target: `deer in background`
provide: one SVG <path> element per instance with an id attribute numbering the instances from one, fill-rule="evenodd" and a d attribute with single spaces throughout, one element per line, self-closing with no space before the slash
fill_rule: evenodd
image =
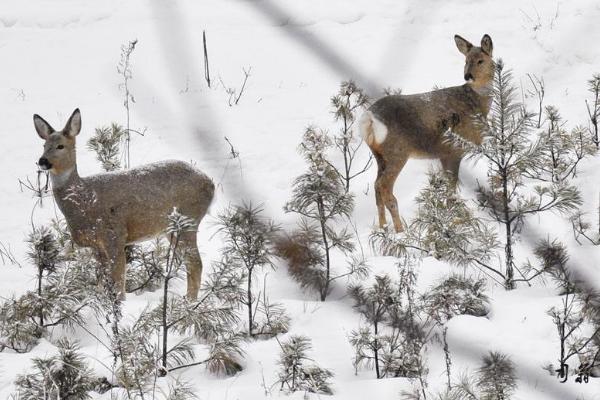
<path id="1" fill-rule="evenodd" d="M 34 126 L 39 136 L 45 141 L 43 154 L 38 163 L 39 167 L 49 171 L 55 200 L 67 223 L 74 243 L 80 246 L 93 248 L 102 267 L 110 269 L 115 291 L 121 300 L 125 297 L 126 245 L 164 234 L 168 223 L 167 217 L 175 207 L 181 213 L 194 220 L 194 229 L 181 234 L 180 240 L 187 267 L 187 297 L 196 300 L 201 281 L 202 263 L 196 242 L 197 228 L 213 199 L 214 185 L 210 178 L 186 163 L 178 161 L 155 163 L 128 170 L 100 174 L 81 178 L 77 172 L 76 155 L 76 137 L 81 129 L 81 114 L 76 108 L 62 131 L 56 131 L 42 118 L 37 114 L 33 116 Z"/>
<path id="2" fill-rule="evenodd" d="M 460 86 L 455 86 L 424 93 L 408 95 L 389 95 L 378 100 L 364 113 L 359 122 L 360 133 L 370 148 L 377 162 L 378 170 L 374 187 L 380 227 L 386 227 L 386 208 L 391 214 L 396 232 L 403 231 L 403 226 L 399 215 L 397 201 L 393 193 L 394 184 L 400 172 L 409 158 L 440 159 L 443 168 L 451 174 L 455 185 L 458 181 L 460 163 L 464 153 L 445 140 L 444 133 L 449 129 L 463 138 L 476 144 L 481 144 L 481 130 L 474 117 L 478 115 L 486 118 L 490 107 L 495 67 L 492 57 L 493 45 L 490 36 L 485 34 L 479 48 L 458 35 L 454 37 L 457 48 L 465 56 L 464 79 L 468 82 Z"/>

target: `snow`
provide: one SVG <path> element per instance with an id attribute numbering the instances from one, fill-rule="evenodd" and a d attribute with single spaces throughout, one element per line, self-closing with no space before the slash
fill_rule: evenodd
<path id="1" fill-rule="evenodd" d="M 477 45 L 485 32 L 494 40 L 494 57 L 501 57 L 526 89 L 528 72 L 545 78 L 547 103 L 558 106 L 569 127 L 586 123 L 586 80 L 600 71 L 600 3 L 594 0 L 548 1 L 438 1 L 399 2 L 387 0 L 302 0 L 202 0 L 109 0 L 99 1 L 51 0 L 3 0 L 0 4 L 0 58 L 4 67 L 0 79 L 0 109 L 3 123 L 0 192 L 2 199 L 0 242 L 9 245 L 24 267 L 0 266 L 0 293 L 3 298 L 21 294 L 34 285 L 35 270 L 25 261 L 25 237 L 33 221 L 39 225 L 60 213 L 50 197 L 38 208 L 29 191 L 19 189 L 18 179 L 35 181 L 35 162 L 42 154 L 42 143 L 34 129 L 30 115 L 38 113 L 59 130 L 76 107 L 81 108 L 83 129 L 78 138 L 78 170 L 82 177 L 100 172 L 100 165 L 84 145 L 96 127 L 126 120 L 117 66 L 121 45 L 138 38 L 132 61 L 133 78 L 129 83 L 136 102 L 131 105 L 132 128 L 147 132 L 133 137 L 131 159 L 134 166 L 167 159 L 188 161 L 213 179 L 217 187 L 212 216 L 229 204 L 247 200 L 263 204 L 266 212 L 289 229 L 297 219 L 281 210 L 291 194 L 290 181 L 305 169 L 297 147 L 305 127 L 312 124 L 335 132 L 329 101 L 342 80 L 352 78 L 373 94 L 385 87 L 400 88 L 406 94 L 429 91 L 435 85 L 442 87 L 462 84 L 463 58 L 452 40 L 455 32 Z M 560 301 L 554 290 L 539 283 L 508 292 L 489 283 L 492 313 L 486 318 L 460 316 L 450 320 L 448 335 L 455 376 L 478 367 L 480 357 L 491 349 L 508 353 L 517 366 L 520 384 L 515 399 L 600 399 L 600 378 L 578 385 L 572 378 L 563 385 L 541 368 L 556 361 L 558 348 L 556 330 L 546 310 Z M 269 300 L 283 302 L 292 319 L 290 334 L 305 334 L 314 341 L 311 355 L 320 366 L 334 370 L 334 399 L 396 398 L 411 386 L 407 379 L 374 380 L 374 371 L 354 371 L 348 335 L 360 322 L 339 282 L 325 304 L 302 292 L 287 274 L 280 259 L 277 270 L 268 272 Z M 245 370 L 231 379 L 212 376 L 199 365 L 179 374 L 192 383 L 200 399 L 257 399 L 265 397 L 262 380 L 269 386 L 276 380 L 278 345 L 276 340 L 245 342 Z M 559 216 L 531 217 L 515 251 L 520 262 L 531 256 L 531 244 L 543 237 L 557 238 L 567 243 L 571 257 L 590 284 L 600 289 L 600 247 L 575 244 L 568 221 Z M 64 335 L 77 338 L 97 373 L 108 374 L 101 364 L 109 358 L 105 350 L 83 330 L 66 331 L 57 327 L 28 354 L 0 353 L 0 398 L 9 398 L 16 375 L 27 371 L 33 358 L 55 354 L 54 341 Z M 354 219 L 374 273 L 396 273 L 394 258 L 376 256 L 368 247 L 368 236 L 377 218 L 372 186 L 375 166 L 353 183 L 356 200 Z M 411 160 L 398 178 L 395 191 L 402 217 L 408 219 L 415 213 L 414 197 L 426 182 L 425 171 L 438 165 L 435 161 Z M 600 156 L 582 164 L 578 183 L 591 221 L 598 203 Z M 210 216 L 200 226 L 199 245 L 207 271 L 223 246 Z M 418 268 L 420 292 L 425 290 L 454 269 L 428 257 Z M 438 343 L 428 345 L 429 382 L 433 391 L 445 385 L 443 353 Z M 477 179 L 485 179 L 485 166 L 463 162 L 461 195 L 472 198 Z M 129 293 L 125 306 L 126 320 L 131 320 L 149 303 L 157 303 L 159 295 L 153 293 L 137 296 Z M 242 69 L 252 67 L 251 75 L 238 105 L 230 107 L 224 85 L 239 90 L 244 77 Z M 203 76 L 202 30 L 207 34 L 212 88 L 208 89 Z M 273 388 L 272 398 L 302 399 L 300 392 L 286 397 Z M 227 137 L 240 157 L 232 159 Z M 102 332 L 90 316 L 90 331 Z M 359 161 L 368 158 L 367 148 L 362 148 Z M 184 283 L 175 289 L 184 294 Z"/>

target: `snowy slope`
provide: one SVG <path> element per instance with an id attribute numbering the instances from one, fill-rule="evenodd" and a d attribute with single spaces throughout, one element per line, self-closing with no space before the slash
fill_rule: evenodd
<path id="1" fill-rule="evenodd" d="M 84 145 L 95 127 L 126 119 L 117 71 L 121 45 L 136 38 L 140 41 L 132 57 L 133 79 L 132 127 L 147 132 L 133 139 L 133 165 L 170 158 L 192 161 L 218 184 L 212 216 L 229 204 L 249 200 L 263 204 L 268 214 L 289 229 L 296 220 L 281 209 L 290 196 L 290 181 L 305 169 L 296 147 L 306 126 L 313 124 L 334 131 L 329 101 L 342 80 L 354 79 L 375 97 L 383 87 L 401 88 L 408 94 L 462 83 L 463 58 L 451 39 L 456 32 L 476 44 L 485 32 L 493 37 L 495 56 L 500 57 L 525 86 L 527 72 L 545 77 L 547 104 L 557 105 L 570 126 L 586 123 L 586 80 L 600 70 L 600 3 L 593 0 L 561 1 L 478 1 L 306 0 L 302 1 L 166 0 L 79 0 L 1 0 L 0 5 L 0 114 L 1 120 L 0 193 L 2 197 L 0 242 L 10 245 L 19 260 L 24 260 L 25 239 L 32 218 L 38 225 L 59 213 L 50 197 L 31 214 L 35 201 L 29 192 L 19 190 L 18 179 L 35 179 L 35 165 L 43 146 L 32 126 L 31 115 L 36 112 L 60 129 L 74 108 L 81 108 L 84 129 L 79 137 L 78 170 L 83 176 L 101 171 L 98 163 Z M 561 384 L 540 367 L 556 360 L 557 339 L 554 325 L 544 311 L 560 301 L 553 289 L 538 285 L 509 292 L 491 285 L 492 311 L 489 318 L 457 317 L 448 324 L 454 374 L 478 367 L 480 356 L 493 349 L 508 353 L 519 367 L 519 388 L 515 399 L 600 399 L 600 378 L 582 386 L 571 381 Z M 405 379 L 374 380 L 372 371 L 354 372 L 348 334 L 360 321 L 340 284 L 325 303 L 316 302 L 314 295 L 302 293 L 282 266 L 268 276 L 271 300 L 283 302 L 292 318 L 291 334 L 305 334 L 313 339 L 315 361 L 334 371 L 335 399 L 395 398 L 411 384 Z M 201 367 L 190 368 L 180 375 L 193 383 L 201 399 L 263 399 L 262 378 L 269 384 L 276 380 L 278 344 L 274 340 L 245 343 L 245 371 L 228 379 L 213 377 Z M 519 248 L 520 262 L 529 254 L 536 233 L 564 240 L 591 283 L 600 289 L 600 248 L 576 246 L 567 223 L 559 217 L 532 218 Z M 411 159 L 396 183 L 396 192 L 403 215 L 408 219 L 414 212 L 414 197 L 425 182 L 425 172 L 437 162 Z M 31 358 L 53 353 L 56 347 L 44 340 L 27 354 L 0 353 L 0 399 L 9 398 L 15 376 L 27 370 Z M 356 200 L 355 218 L 364 247 L 376 216 L 372 189 L 375 167 L 354 182 Z M 21 294 L 33 285 L 34 269 L 23 261 L 23 267 L 0 266 L 0 295 Z M 585 162 L 580 171 L 580 186 L 590 213 L 597 203 L 600 159 Z M 219 258 L 220 238 L 212 235 L 214 219 L 207 217 L 200 230 L 199 243 L 206 266 Z M 427 258 L 420 267 L 419 287 L 424 290 L 452 270 L 448 265 Z M 430 344 L 429 361 L 431 389 L 444 387 L 443 355 L 437 346 Z M 84 331 L 74 331 L 98 373 L 105 373 L 99 361 L 109 356 Z M 240 88 L 245 68 L 251 68 L 251 75 L 239 104 L 230 108 L 224 86 Z M 125 310 L 130 319 L 158 294 L 128 295 Z M 203 75 L 202 30 L 207 33 L 213 88 L 207 88 Z M 477 178 L 485 175 L 485 168 L 463 164 L 464 196 Z M 373 272 L 395 274 L 394 259 L 372 256 Z M 226 136 L 239 153 L 239 159 L 231 159 Z M 49 338 L 53 341 L 65 333 L 56 329 Z M 365 160 L 368 154 L 365 146 L 360 157 Z M 298 392 L 289 399 L 303 398 Z"/>

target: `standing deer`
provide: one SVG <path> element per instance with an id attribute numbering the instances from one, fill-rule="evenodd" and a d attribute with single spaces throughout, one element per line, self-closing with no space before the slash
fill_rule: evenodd
<path id="1" fill-rule="evenodd" d="M 409 158 L 418 158 L 439 159 L 444 169 L 450 172 L 455 186 L 458 181 L 460 163 L 464 153 L 445 140 L 444 133 L 450 128 L 463 138 L 476 144 L 481 144 L 481 131 L 474 119 L 476 115 L 487 116 L 491 103 L 492 86 L 494 75 L 494 62 L 492 58 L 493 45 L 490 36 L 486 34 L 481 40 L 481 46 L 477 47 L 458 35 L 454 36 L 456 45 L 466 59 L 464 74 L 465 84 L 413 95 L 390 95 L 377 100 L 361 118 L 358 124 L 361 134 L 374 155 L 378 166 L 377 177 L 375 183 L 375 194 L 380 227 L 385 227 L 386 223 L 385 207 L 390 212 L 396 232 L 401 232 L 403 228 L 393 190 L 396 179 Z"/>
<path id="2" fill-rule="evenodd" d="M 201 280 L 202 264 L 196 241 L 197 228 L 213 199 L 214 185 L 210 178 L 183 162 L 171 161 L 150 164 L 129 170 L 105 173 L 82 178 L 77 173 L 75 140 L 81 129 L 80 111 L 76 108 L 62 131 L 56 131 L 42 118 L 37 114 L 32 117 L 37 134 L 44 140 L 44 152 L 38 163 L 41 168 L 50 172 L 51 180 L 55 201 L 65 217 L 74 242 L 80 246 L 93 248 L 102 267 L 111 269 L 111 275 L 117 295 L 121 298 L 125 297 L 126 245 L 164 234 L 168 221 L 167 217 L 175 206 L 182 214 L 194 219 L 195 229 L 182 233 L 180 241 L 187 266 L 187 297 L 196 300 Z"/>

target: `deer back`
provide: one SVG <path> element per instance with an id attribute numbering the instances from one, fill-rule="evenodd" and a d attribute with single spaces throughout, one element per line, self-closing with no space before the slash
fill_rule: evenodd
<path id="1" fill-rule="evenodd" d="M 386 127 L 386 135 L 381 135 L 378 143 L 372 143 L 371 147 L 379 148 L 379 153 L 391 147 L 411 157 L 439 158 L 442 153 L 453 150 L 445 141 L 444 132 L 449 129 L 471 142 L 481 143 L 480 127 L 475 119 L 477 115 L 487 115 L 489 108 L 489 95 L 481 94 L 467 84 L 413 95 L 391 95 L 383 97 L 374 103 L 370 108 L 372 115 Z"/>

